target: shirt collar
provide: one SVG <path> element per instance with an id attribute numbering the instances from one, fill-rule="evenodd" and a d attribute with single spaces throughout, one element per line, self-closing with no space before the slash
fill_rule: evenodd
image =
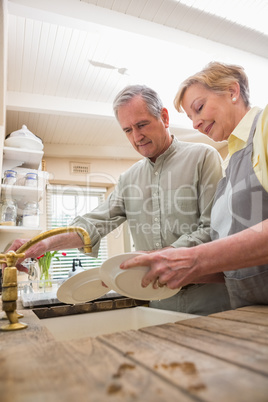
<path id="1" fill-rule="evenodd" d="M 230 156 L 239 149 L 243 148 L 247 142 L 251 127 L 254 119 L 260 108 L 256 107 L 252 107 L 246 114 L 235 128 L 231 134 L 228 139 L 228 149 Z"/>
<path id="2" fill-rule="evenodd" d="M 177 138 L 172 135 L 171 134 L 172 141 L 170 145 L 166 151 L 157 157 L 157 158 L 155 162 L 152 162 L 150 158 L 146 157 L 145 159 L 147 159 L 150 164 L 154 165 L 156 161 L 157 163 L 158 162 L 165 158 L 173 152 L 175 148 L 176 148 L 175 143 L 178 142 Z"/>

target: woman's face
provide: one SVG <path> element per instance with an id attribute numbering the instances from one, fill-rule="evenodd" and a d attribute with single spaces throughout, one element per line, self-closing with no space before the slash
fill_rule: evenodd
<path id="1" fill-rule="evenodd" d="M 193 127 L 211 138 L 215 141 L 220 141 L 227 140 L 236 125 L 235 110 L 235 106 L 232 100 L 232 93 L 230 92 L 219 95 L 203 86 L 202 84 L 196 83 L 187 88 L 182 100 L 182 106 L 184 110 L 193 123 Z"/>

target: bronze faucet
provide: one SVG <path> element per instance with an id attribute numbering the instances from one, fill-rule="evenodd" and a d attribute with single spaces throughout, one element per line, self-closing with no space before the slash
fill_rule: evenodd
<path id="1" fill-rule="evenodd" d="M 5 254 L 0 254 L 0 259 L 0 263 L 5 263 L 8 265 L 4 270 L 2 288 L 2 309 L 6 314 L 9 321 L 9 324 L 2 326 L 1 330 L 7 331 L 16 330 L 27 328 L 27 324 L 22 323 L 17 320 L 24 316 L 17 313 L 16 309 L 17 305 L 16 301 L 18 297 L 17 292 L 17 269 L 15 266 L 19 258 L 23 258 L 25 255 L 25 251 L 35 244 L 44 239 L 58 234 L 74 232 L 79 233 L 83 236 L 84 244 L 84 252 L 88 253 L 92 251 L 90 238 L 85 229 L 78 227 L 61 227 L 44 232 L 36 236 L 24 244 L 16 251 L 9 251 Z"/>

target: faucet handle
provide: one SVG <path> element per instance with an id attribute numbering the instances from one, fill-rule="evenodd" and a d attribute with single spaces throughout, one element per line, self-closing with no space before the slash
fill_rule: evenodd
<path id="1" fill-rule="evenodd" d="M 14 266 L 16 264 L 16 260 L 25 256 L 25 253 L 19 253 L 17 254 L 14 250 L 10 250 L 5 254 L 0 254 L 0 258 L 4 258 L 4 260 L 0 260 L 0 263 L 6 263 L 8 267 Z"/>

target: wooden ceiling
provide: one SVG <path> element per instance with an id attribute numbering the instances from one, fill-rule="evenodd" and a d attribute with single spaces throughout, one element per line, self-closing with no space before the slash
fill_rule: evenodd
<path id="1" fill-rule="evenodd" d="M 244 65 L 250 79 L 252 103 L 263 107 L 267 101 L 268 35 L 260 30 L 242 24 L 242 19 L 236 21 L 213 14 L 213 1 L 211 1 L 211 12 L 195 7 L 196 0 L 186 6 L 183 1 L 161 0 L 9 0 L 8 5 L 8 72 L 7 95 L 7 134 L 26 124 L 30 131 L 42 138 L 45 148 L 45 155 L 58 157 L 135 159 L 140 157 L 132 148 L 122 132 L 112 113 L 112 102 L 115 96 L 125 85 L 139 83 L 149 85 L 159 93 L 170 113 L 171 131 L 176 137 L 184 141 L 197 141 L 209 143 L 219 149 L 224 144 L 216 144 L 194 131 L 185 115 L 177 113 L 173 106 L 173 100 L 180 82 L 212 60 L 216 60 Z M 267 1 L 232 1 L 234 9 L 253 14 L 253 9 L 259 16 L 268 15 Z"/>

